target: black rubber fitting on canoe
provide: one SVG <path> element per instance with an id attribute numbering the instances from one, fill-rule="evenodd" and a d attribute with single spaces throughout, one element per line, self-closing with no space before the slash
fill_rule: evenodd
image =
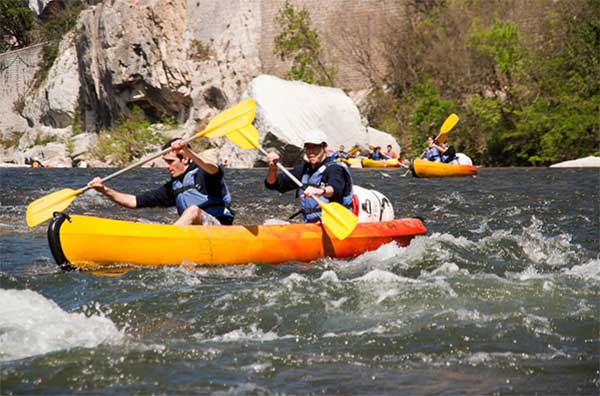
<path id="1" fill-rule="evenodd" d="M 71 223 L 71 218 L 67 215 L 61 212 L 54 212 L 53 216 L 54 216 L 48 227 L 47 236 L 50 249 L 57 265 L 64 271 L 71 271 L 76 269 L 68 261 L 64 255 L 60 240 L 60 228 L 64 221 L 67 220 Z"/>
<path id="2" fill-rule="evenodd" d="M 414 159 L 411 159 L 410 163 L 409 168 L 413 176 L 414 177 L 418 178 L 419 177 L 415 171 L 414 166 Z"/>

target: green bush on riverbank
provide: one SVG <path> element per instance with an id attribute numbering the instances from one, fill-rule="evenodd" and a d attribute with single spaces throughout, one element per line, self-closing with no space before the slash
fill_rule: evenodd
<path id="1" fill-rule="evenodd" d="M 388 131 L 391 117 L 401 126 L 397 135 L 405 151 L 417 155 L 421 152 L 427 135 L 436 133 L 444 119 L 450 112 L 456 112 L 462 119 L 449 138 L 460 151 L 466 152 L 479 164 L 494 166 L 521 165 L 543 165 L 589 155 L 598 155 L 600 148 L 600 59 L 600 3 L 595 0 L 532 0 L 523 4 L 494 0 L 483 2 L 467 2 L 459 0 L 430 1 L 419 9 L 406 7 L 407 19 L 399 21 L 395 33 L 388 38 L 386 44 L 388 61 L 393 70 L 386 83 L 390 88 L 385 93 L 378 88 L 371 94 L 369 119 L 374 126 Z M 519 16 L 519 6 L 529 14 Z"/>

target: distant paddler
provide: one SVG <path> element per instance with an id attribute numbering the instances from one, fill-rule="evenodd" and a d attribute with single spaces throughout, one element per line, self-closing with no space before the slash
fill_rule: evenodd
<path id="1" fill-rule="evenodd" d="M 344 159 L 348 159 L 349 158 L 349 154 L 345 151 L 345 149 L 344 145 L 340 145 L 337 151 L 331 155 L 331 158 L 335 161 L 340 161 Z"/>

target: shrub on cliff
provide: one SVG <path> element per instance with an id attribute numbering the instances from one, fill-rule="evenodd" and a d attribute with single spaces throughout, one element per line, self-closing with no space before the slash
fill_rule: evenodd
<path id="1" fill-rule="evenodd" d="M 0 0 L 0 52 L 3 52 L 28 46 L 32 41 L 31 29 L 33 28 L 35 22 L 35 18 L 31 10 L 20 0 Z"/>
<path id="2" fill-rule="evenodd" d="M 121 118 L 117 125 L 109 130 L 101 132 L 96 144 L 91 150 L 92 156 L 102 161 L 107 161 L 113 166 L 122 166 L 127 165 L 149 153 L 154 152 L 164 139 L 162 135 L 150 128 L 151 124 L 146 117 L 142 109 L 136 106 L 134 106 L 126 117 Z"/>
<path id="3" fill-rule="evenodd" d="M 335 86 L 336 67 L 325 65 L 322 59 L 320 40 L 317 30 L 311 28 L 311 19 L 308 10 L 304 8 L 298 10 L 292 5 L 287 0 L 276 17 L 276 22 L 281 26 L 281 32 L 274 38 L 275 44 L 274 53 L 280 56 L 282 60 L 292 59 L 291 69 L 288 73 L 288 78 L 292 80 L 300 80 L 308 83 L 326 86 Z"/>

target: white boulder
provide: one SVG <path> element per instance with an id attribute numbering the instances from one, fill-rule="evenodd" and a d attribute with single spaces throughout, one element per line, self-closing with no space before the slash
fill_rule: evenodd
<path id="1" fill-rule="evenodd" d="M 600 167 L 600 157 L 596 156 L 590 156 L 574 160 L 566 161 L 551 165 L 550 168 L 566 168 L 589 167 Z"/>
<path id="2" fill-rule="evenodd" d="M 395 151 L 399 151 L 399 145 L 391 135 L 363 125 L 358 109 L 350 97 L 340 89 L 313 85 L 298 81 L 288 81 L 269 75 L 260 75 L 252 81 L 245 96 L 254 98 L 257 104 L 257 111 L 254 124 L 260 133 L 260 142 L 265 149 L 273 148 L 280 154 L 282 163 L 288 167 L 302 161 L 302 147 L 303 135 L 308 131 L 316 129 L 320 130 L 326 135 L 329 149 L 334 150 L 341 144 L 349 148 L 357 144 L 362 146 L 370 144 L 384 146 L 390 143 Z M 236 163 L 239 150 L 226 147 L 231 143 L 224 145 L 221 151 L 221 159 L 227 153 L 236 154 L 231 156 L 229 163 L 233 166 L 252 166 L 259 158 L 258 151 L 253 151 L 240 158 L 244 160 L 246 164 Z"/>

